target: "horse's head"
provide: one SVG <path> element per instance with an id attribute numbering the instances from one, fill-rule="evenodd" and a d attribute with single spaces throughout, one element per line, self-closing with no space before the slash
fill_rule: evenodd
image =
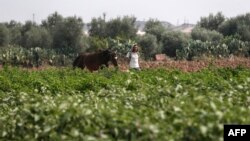
<path id="1" fill-rule="evenodd" d="M 114 66 L 117 67 L 118 65 L 117 61 L 118 57 L 117 58 L 117 53 L 109 50 L 105 50 L 104 52 L 103 50 L 103 54 L 106 60 L 107 59 L 109 61 L 111 61 Z"/>

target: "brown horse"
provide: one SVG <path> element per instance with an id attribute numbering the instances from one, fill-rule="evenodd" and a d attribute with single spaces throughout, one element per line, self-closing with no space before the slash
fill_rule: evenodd
<path id="1" fill-rule="evenodd" d="M 101 51 L 94 53 L 87 53 L 81 54 L 74 60 L 73 65 L 74 69 L 76 67 L 83 69 L 85 68 L 85 65 L 89 71 L 90 70 L 92 72 L 104 67 L 104 66 L 109 67 L 109 61 L 111 61 L 114 66 L 117 67 L 118 67 L 117 59 L 117 55 L 116 53 L 109 50 L 103 50 L 105 51 Z"/>

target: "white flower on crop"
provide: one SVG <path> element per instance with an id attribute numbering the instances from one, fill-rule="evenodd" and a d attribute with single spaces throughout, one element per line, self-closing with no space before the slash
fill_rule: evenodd
<path id="1" fill-rule="evenodd" d="M 178 84 L 175 89 L 175 91 L 178 91 L 182 89 L 183 88 L 182 85 Z"/>
<path id="2" fill-rule="evenodd" d="M 79 131 L 76 129 L 72 129 L 71 132 L 74 137 L 80 136 L 78 135 L 80 134 Z"/>
<path id="3" fill-rule="evenodd" d="M 61 104 L 60 103 L 59 109 L 64 110 L 62 109 L 67 109 L 65 108 L 69 105 L 65 102 Z"/>
<path id="4" fill-rule="evenodd" d="M 210 106 L 211 106 L 213 110 L 216 110 L 217 108 L 215 104 L 216 103 L 210 102 Z"/>
<path id="5" fill-rule="evenodd" d="M 2 135 L 4 138 L 7 134 L 7 132 L 5 131 L 3 131 Z"/>
<path id="6" fill-rule="evenodd" d="M 87 115 L 91 115 L 92 114 L 92 110 L 88 109 L 85 111 L 86 116 Z"/>
<path id="7" fill-rule="evenodd" d="M 206 134 L 208 129 L 207 128 L 207 127 L 202 125 L 201 127 L 200 125 L 200 130 L 203 135 L 205 135 Z"/>
<path id="8" fill-rule="evenodd" d="M 163 110 L 160 110 L 158 113 L 158 114 L 161 119 L 165 119 L 165 115 Z"/>
<path id="9" fill-rule="evenodd" d="M 237 88 L 241 89 L 245 88 L 241 85 L 237 85 Z"/>
<path id="10" fill-rule="evenodd" d="M 182 110 L 178 107 L 175 106 L 173 107 L 175 112 L 178 112 Z"/>
<path id="11" fill-rule="evenodd" d="M 250 77 L 248 77 L 247 80 L 247 82 L 250 82 Z"/>
<path id="12" fill-rule="evenodd" d="M 132 82 L 129 78 L 126 82 L 126 84 L 130 84 Z"/>
<path id="13" fill-rule="evenodd" d="M 148 129 L 152 131 L 154 133 L 159 133 L 159 131 L 158 127 L 152 124 L 151 123 L 148 127 Z"/>
<path id="14" fill-rule="evenodd" d="M 215 116 L 216 114 L 218 118 L 221 119 L 222 119 L 223 115 L 224 114 L 220 111 L 216 111 L 215 114 Z"/>

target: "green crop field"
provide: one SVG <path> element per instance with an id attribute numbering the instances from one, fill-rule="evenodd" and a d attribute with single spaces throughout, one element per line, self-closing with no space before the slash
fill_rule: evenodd
<path id="1" fill-rule="evenodd" d="M 223 141 L 223 124 L 250 124 L 250 70 L 245 68 L 240 67 L 233 69 L 226 68 L 220 69 L 209 68 L 196 72 L 192 72 L 188 73 L 176 70 L 150 69 L 138 72 L 134 71 L 126 72 L 118 72 L 106 69 L 98 72 L 92 73 L 80 70 L 73 70 L 69 68 L 57 69 L 49 69 L 37 71 L 26 70 L 19 68 L 11 68 L 5 67 L 0 70 L 0 140 L 7 141 L 11 140 L 30 141 L 36 140 L 43 141 L 63 141 L 61 140 L 74 141 L 81 140 L 85 141 L 95 140 L 108 141 L 112 140 L 155 141 L 178 141 L 182 140 L 189 141 Z"/>

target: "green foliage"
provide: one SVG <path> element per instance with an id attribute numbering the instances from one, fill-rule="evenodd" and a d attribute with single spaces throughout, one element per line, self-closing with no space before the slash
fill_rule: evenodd
<path id="1" fill-rule="evenodd" d="M 157 39 L 157 41 L 160 41 L 162 37 L 162 34 L 168 30 L 163 26 L 161 22 L 157 20 L 156 20 L 151 19 L 147 21 L 144 28 L 144 31 L 149 34 L 155 35 Z"/>
<path id="2" fill-rule="evenodd" d="M 9 38 L 9 31 L 7 27 L 3 24 L 0 24 L 0 46 L 3 46 L 8 44 L 10 39 Z"/>
<path id="3" fill-rule="evenodd" d="M 90 36 L 94 36 L 96 37 L 103 38 L 107 37 L 106 28 L 106 22 L 104 18 L 103 20 L 100 16 L 99 18 L 94 18 L 92 19 L 90 24 L 88 24 L 89 30 L 89 32 L 88 30 Z"/>
<path id="4" fill-rule="evenodd" d="M 250 13 L 246 13 L 248 14 L 238 16 L 230 19 L 226 21 L 220 26 L 219 31 L 225 36 L 239 36 L 242 41 L 250 41 Z"/>
<path id="5" fill-rule="evenodd" d="M 161 39 L 162 45 L 162 49 L 163 53 L 164 53 L 169 56 L 172 57 L 176 57 L 176 51 L 179 49 L 186 47 L 188 43 L 188 38 L 186 34 L 185 33 L 170 31 L 172 32 L 165 32 L 162 36 L 162 41 Z"/>
<path id="6" fill-rule="evenodd" d="M 98 17 L 100 18 L 93 18 L 91 22 L 88 26 L 90 27 L 89 31 L 89 35 L 93 37 L 104 38 L 109 38 L 107 37 L 114 38 L 131 39 L 135 38 L 137 30 L 136 26 L 135 28 L 135 24 L 136 18 L 134 17 L 125 16 L 122 18 L 118 17 L 109 21 L 105 21 L 105 16 L 104 18 Z"/>
<path id="7" fill-rule="evenodd" d="M 22 38 L 22 34 L 21 31 L 22 27 L 21 23 L 19 23 L 15 21 L 11 20 L 13 21 L 11 21 L 8 23 L 6 23 L 6 25 L 8 28 L 10 32 L 10 44 L 13 45 L 21 45 Z"/>
<path id="8" fill-rule="evenodd" d="M 47 19 L 47 20 L 42 21 L 42 25 L 38 25 L 32 21 L 28 21 L 23 25 L 14 21 L 4 24 L 0 25 L 8 28 L 3 32 L 6 37 L 2 38 L 0 38 L 5 40 L 5 45 L 9 44 L 15 46 L 21 46 L 25 48 L 33 48 L 37 47 L 44 48 L 62 49 L 75 52 L 79 52 L 83 48 L 82 43 L 84 41 L 83 34 L 83 26 L 84 24 L 81 18 L 73 17 L 69 17 L 65 18 L 60 15 L 56 12 L 54 14 L 50 15 Z M 6 30 L 8 30 L 8 34 L 6 34 Z M 6 40 L 7 38 L 8 36 L 8 41 Z M 71 53 L 73 52 L 68 52 Z"/>
<path id="9" fill-rule="evenodd" d="M 221 42 L 219 41 L 223 39 L 223 35 L 220 33 L 214 30 L 213 31 L 205 29 L 206 28 L 197 28 L 197 27 L 193 29 L 191 33 L 191 36 L 193 40 L 200 40 L 204 42 L 206 41 Z"/>
<path id="10" fill-rule="evenodd" d="M 75 52 L 79 52 L 77 51 L 81 50 L 80 45 L 81 41 L 83 32 L 83 27 L 84 23 L 83 23 L 81 18 L 73 17 L 66 17 L 68 18 L 64 18 L 62 23 L 55 27 L 53 37 L 53 48 L 60 48 L 58 49 L 65 48 L 69 48 L 73 50 Z"/>
<path id="11" fill-rule="evenodd" d="M 220 12 L 219 12 L 215 15 L 211 14 L 207 17 L 201 17 L 201 18 L 197 25 L 202 28 L 204 28 L 210 30 L 218 30 L 219 26 L 225 21 L 225 19 L 224 15 Z"/>
<path id="12" fill-rule="evenodd" d="M 58 26 L 63 23 L 63 19 L 64 19 L 62 15 L 61 15 L 56 12 L 52 14 L 47 17 L 47 19 L 42 21 L 42 25 L 41 26 L 46 28 L 47 29 L 51 32 L 51 35 L 53 35 L 57 27 Z"/>
<path id="13" fill-rule="evenodd" d="M 250 46 L 249 42 L 245 42 L 236 38 L 235 38 L 231 36 L 232 37 L 226 37 L 223 41 L 224 43 L 228 45 L 228 47 L 229 53 L 237 56 L 250 56 L 249 52 L 250 50 Z"/>
<path id="14" fill-rule="evenodd" d="M 0 48 L 0 63 L 2 64 L 15 66 L 30 67 L 37 67 L 43 65 L 64 66 L 71 66 L 72 64 L 72 60 L 76 58 L 76 54 L 72 53 L 69 53 L 73 51 L 64 50 L 44 49 L 38 47 L 34 48 L 25 48 L 14 46 L 6 46 L 8 47 L 4 47 Z"/>
<path id="15" fill-rule="evenodd" d="M 187 53 L 187 59 L 192 61 L 193 57 L 199 58 L 204 56 L 209 57 L 227 57 L 229 55 L 228 46 L 225 44 L 218 43 L 212 42 L 203 42 L 199 40 L 194 40 L 196 41 L 190 41 L 186 51 Z"/>
<path id="16" fill-rule="evenodd" d="M 126 16 L 122 18 L 119 17 L 115 19 L 111 20 L 108 23 L 107 21 L 106 27 L 107 37 L 115 38 L 118 37 L 124 39 L 134 39 L 136 35 L 137 30 L 135 26 L 135 23 L 136 19 L 137 18 L 133 17 Z"/>
<path id="17" fill-rule="evenodd" d="M 229 55 L 233 55 L 237 56 L 248 57 L 250 52 L 250 46 L 249 42 L 244 42 L 236 38 L 232 37 L 227 37 L 225 38 L 219 42 L 210 41 L 190 40 L 187 46 L 182 47 L 184 48 L 179 48 L 176 53 L 177 53 L 177 59 L 186 59 L 191 60 L 194 58 L 213 57 L 217 57 L 215 58 L 222 57 L 229 57 Z"/>
<path id="18" fill-rule="evenodd" d="M 204 56 L 221 57 L 226 57 L 231 54 L 239 56 L 249 56 L 250 52 L 250 15 L 249 13 L 225 20 L 225 18 L 220 12 L 215 15 L 211 14 L 207 17 L 202 17 L 200 21 L 191 33 L 192 41 L 189 42 L 190 36 L 183 33 L 170 30 L 164 23 L 157 20 L 150 19 L 146 23 L 144 30 L 147 33 L 142 37 L 136 35 L 137 27 L 135 26 L 136 18 L 127 16 L 117 18 L 106 21 L 106 15 L 104 12 L 103 17 L 93 18 L 91 22 L 88 26 L 90 36 L 84 35 L 83 30 L 84 24 L 81 18 L 75 17 L 64 17 L 56 12 L 47 17 L 47 19 L 42 21 L 41 26 L 31 21 L 27 21 L 24 25 L 15 21 L 11 21 L 8 23 L 0 23 L 0 46 L 6 49 L 6 48 L 14 46 L 26 48 L 22 50 L 31 50 L 38 47 L 46 52 L 51 49 L 50 56 L 44 58 L 41 62 L 50 62 L 50 64 L 57 64 L 65 65 L 70 63 L 78 52 L 93 51 L 110 48 L 117 51 L 122 56 L 130 50 L 132 44 L 137 42 L 141 48 L 141 55 L 146 59 L 150 59 L 157 53 L 163 53 L 171 57 L 174 57 L 178 59 L 191 59 L 195 57 L 199 58 Z M 23 52 L 14 51 L 16 54 L 6 58 L 6 52 L 2 52 L 0 54 L 2 57 L 2 63 L 7 61 L 7 64 L 23 64 L 21 63 L 14 63 L 22 56 L 21 58 L 27 58 L 22 60 L 30 60 L 27 62 L 32 62 L 28 54 L 23 55 Z M 7 52 L 11 52 L 11 48 Z"/>
<path id="19" fill-rule="evenodd" d="M 247 124 L 250 122 L 248 105 L 250 94 L 250 70 L 239 67 L 235 69 L 206 69 L 199 72 L 189 73 L 185 73 L 178 71 L 154 70 L 154 69 L 137 72 L 122 73 L 110 70 L 105 70 L 95 73 L 91 73 L 80 70 L 64 69 L 51 69 L 43 71 L 29 71 L 21 69 L 7 67 L 0 70 L 0 138 L 3 140 L 203 140 L 207 141 L 214 140 L 223 140 L 223 124 Z"/>
<path id="20" fill-rule="evenodd" d="M 87 53 L 88 51 L 93 52 L 99 50 L 107 49 L 108 47 L 108 43 L 107 39 L 103 38 L 95 37 L 89 37 L 89 44 L 90 48 L 87 49 Z"/>
<path id="21" fill-rule="evenodd" d="M 151 59 L 149 58 L 153 58 L 156 53 L 160 53 L 160 51 L 159 47 L 157 43 L 157 39 L 156 36 L 155 36 L 151 34 L 145 34 L 144 36 L 140 37 L 138 43 L 141 47 L 142 53 L 143 53 L 146 60 Z"/>
<path id="22" fill-rule="evenodd" d="M 121 56 L 125 56 L 130 50 L 131 52 L 131 49 L 132 45 L 136 43 L 134 40 L 129 40 L 118 38 L 114 39 L 110 38 L 108 38 L 108 44 L 110 49 L 114 51 L 118 51 L 116 52 Z"/>
<path id="23" fill-rule="evenodd" d="M 37 47 L 50 48 L 52 43 L 51 37 L 49 33 L 45 28 L 35 27 L 31 27 L 28 31 L 24 33 L 23 40 L 23 46 L 27 48 Z"/>

